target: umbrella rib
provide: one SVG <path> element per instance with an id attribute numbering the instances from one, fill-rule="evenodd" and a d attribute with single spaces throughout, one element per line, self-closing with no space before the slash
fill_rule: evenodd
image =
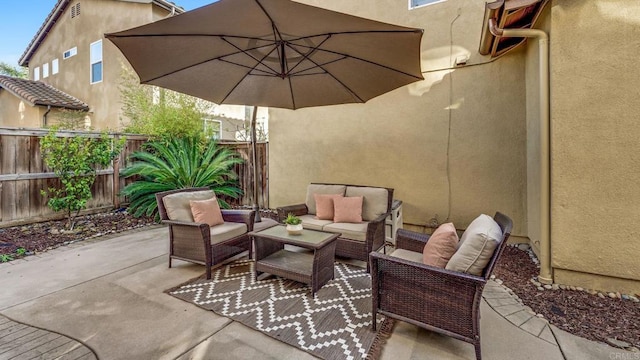
<path id="1" fill-rule="evenodd" d="M 252 50 L 264 47 L 268 46 L 267 45 L 250 49 L 244 50 L 240 48 L 225 38 L 221 39 L 226 42 L 230 45 L 238 50 L 240 52 L 234 54 L 226 55 L 224 56 L 229 56 L 237 54 L 242 53 L 248 56 L 259 63 L 260 63 L 267 68 L 272 71 L 274 75 L 278 74 L 276 70 L 272 68 L 262 61 L 270 54 L 273 53 L 274 49 L 273 49 L 269 52 L 261 59 L 259 59 L 250 54 L 249 51 Z M 266 73 L 268 73 L 267 71 L 261 70 L 262 71 Z M 219 60 L 223 60 L 221 56 Z M 227 62 L 232 63 L 234 62 L 227 61 Z M 237 64 L 235 64 L 241 66 L 243 65 Z M 248 68 L 250 67 L 248 66 L 244 66 Z"/>

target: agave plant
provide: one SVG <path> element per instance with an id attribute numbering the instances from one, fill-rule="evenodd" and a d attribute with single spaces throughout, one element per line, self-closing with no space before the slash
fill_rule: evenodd
<path id="1" fill-rule="evenodd" d="M 174 139 L 152 141 L 147 144 L 146 150 L 135 152 L 130 156 L 134 163 L 122 172 L 122 176 L 129 177 L 135 175 L 140 176 L 140 180 L 128 185 L 122 190 L 122 194 L 128 197 L 130 201 L 130 211 L 135 217 L 145 215 L 149 216 L 157 215 L 157 205 L 154 193 L 176 189 L 194 187 L 210 187 L 216 194 L 236 198 L 243 192 L 236 185 L 237 174 L 233 172 L 234 165 L 244 162 L 233 151 L 219 146 L 215 141 L 203 142 L 198 138 L 176 138 Z M 218 198 L 221 207 L 228 208 L 229 204 L 219 197 Z"/>

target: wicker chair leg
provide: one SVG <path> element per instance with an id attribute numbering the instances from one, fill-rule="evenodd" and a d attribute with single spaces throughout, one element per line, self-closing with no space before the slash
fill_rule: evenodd
<path id="1" fill-rule="evenodd" d="M 172 259 L 170 255 L 169 258 L 169 266 L 167 267 L 171 268 L 172 266 Z"/>
<path id="2" fill-rule="evenodd" d="M 374 305 L 372 313 L 372 330 L 375 331 L 376 331 L 377 323 L 376 319 L 377 311 L 375 309 L 375 304 L 372 305 Z M 375 302 L 374 300 L 373 302 Z"/>
<path id="3" fill-rule="evenodd" d="M 481 345 L 478 338 L 478 342 L 474 344 L 475 349 L 476 357 L 477 360 L 481 360 Z"/>
<path id="4" fill-rule="evenodd" d="M 211 279 L 212 275 L 211 269 L 211 265 L 207 265 L 209 264 L 205 265 L 206 267 L 206 279 L 209 280 Z"/>

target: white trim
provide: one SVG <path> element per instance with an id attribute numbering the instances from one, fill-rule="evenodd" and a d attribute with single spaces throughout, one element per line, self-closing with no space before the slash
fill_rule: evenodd
<path id="1" fill-rule="evenodd" d="M 52 59 L 51 66 L 51 75 L 54 75 L 58 73 L 59 71 L 59 59 L 57 58 L 53 60 Z"/>
<path id="2" fill-rule="evenodd" d="M 448 0 L 408 0 L 408 9 L 411 10 L 440 3 L 447 1 Z M 417 1 L 428 1 L 425 3 L 420 4 L 416 5 L 413 5 L 414 1 L 415 3 Z"/>
<path id="3" fill-rule="evenodd" d="M 73 47 L 63 52 L 63 59 L 67 59 L 72 57 L 76 55 L 77 53 L 77 47 Z M 66 54 L 68 53 L 69 55 Z"/>
<path id="4" fill-rule="evenodd" d="M 40 67 L 35 67 L 33 70 L 33 80 L 36 81 L 40 80 Z"/>
<path id="5" fill-rule="evenodd" d="M 44 63 L 42 66 L 42 77 L 43 79 L 48 77 L 49 75 L 49 63 Z"/>
<path id="6" fill-rule="evenodd" d="M 94 84 L 102 82 L 104 78 L 104 70 L 103 53 L 102 38 L 90 44 L 90 64 L 89 68 L 90 72 L 90 84 Z M 100 63 L 100 80 L 96 81 L 93 81 L 93 65 Z M 94 45 L 100 43 L 100 52 L 98 57 L 98 54 L 94 54 L 92 52 Z M 94 60 L 94 55 L 96 55 L 95 58 Z"/>

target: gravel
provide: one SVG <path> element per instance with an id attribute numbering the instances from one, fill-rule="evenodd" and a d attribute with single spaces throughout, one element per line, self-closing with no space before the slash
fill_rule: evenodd
<path id="1" fill-rule="evenodd" d="M 503 281 L 503 285 L 510 289 L 528 306 L 537 314 L 540 314 L 555 326 L 568 332 L 584 338 L 631 350 L 640 348 L 640 305 L 638 301 L 638 295 L 624 294 L 628 300 L 622 299 L 623 295 L 619 293 L 610 293 L 589 289 L 583 289 L 579 287 L 556 284 L 547 287 L 539 283 L 536 278 L 539 272 L 539 268 L 532 257 L 530 252 L 514 246 L 507 246 L 494 271 L 495 278 Z"/>

